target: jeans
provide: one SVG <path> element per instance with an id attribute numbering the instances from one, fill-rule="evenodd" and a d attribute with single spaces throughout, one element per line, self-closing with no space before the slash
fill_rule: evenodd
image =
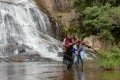
<path id="1" fill-rule="evenodd" d="M 81 60 L 81 63 L 84 64 L 84 59 L 85 51 L 81 51 L 79 55 L 75 55 L 74 60 L 75 65 L 78 66 L 79 66 L 79 60 Z"/>

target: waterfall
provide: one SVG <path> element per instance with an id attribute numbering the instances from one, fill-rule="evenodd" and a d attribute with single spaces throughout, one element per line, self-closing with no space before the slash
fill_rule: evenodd
<path id="1" fill-rule="evenodd" d="M 33 0 L 0 0 L 0 57 L 7 57 L 12 56 L 18 54 L 18 51 L 21 47 L 29 51 L 29 50 L 33 51 L 37 51 L 41 56 L 50 58 L 58 60 L 61 60 L 61 58 L 57 57 L 57 53 L 62 51 L 59 44 L 60 44 L 60 42 L 50 36 L 54 36 L 53 35 L 50 23 L 48 18 L 36 5 Z"/>

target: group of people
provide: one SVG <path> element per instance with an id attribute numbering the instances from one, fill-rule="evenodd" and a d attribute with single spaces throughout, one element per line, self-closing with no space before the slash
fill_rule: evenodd
<path id="1" fill-rule="evenodd" d="M 67 69 L 72 69 L 73 62 L 75 64 L 75 68 L 78 69 L 79 65 L 79 61 L 81 61 L 82 69 L 83 71 L 84 67 L 84 59 L 85 51 L 82 45 L 82 39 L 80 38 L 76 35 L 75 34 L 74 38 L 71 38 L 69 34 L 67 34 L 66 37 L 63 42 L 63 52 L 64 50 L 63 59 L 63 63 L 67 65 Z"/>

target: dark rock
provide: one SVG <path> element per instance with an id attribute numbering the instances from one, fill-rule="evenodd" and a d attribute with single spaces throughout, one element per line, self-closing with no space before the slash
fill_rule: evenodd
<path id="1" fill-rule="evenodd" d="M 28 45 L 23 44 L 22 45 L 18 45 L 17 49 L 18 47 L 18 53 L 21 53 L 26 52 L 27 49 L 30 50 L 32 49 L 27 46 Z"/>
<path id="2" fill-rule="evenodd" d="M 58 52 L 57 56 L 59 57 L 63 57 L 63 52 Z"/>
<path id="3" fill-rule="evenodd" d="M 25 49 L 22 49 L 17 51 L 20 53 L 26 52 L 25 51 Z"/>
<path id="4" fill-rule="evenodd" d="M 4 62 L 48 62 L 55 61 L 49 58 L 41 57 L 42 56 L 37 53 L 39 52 L 34 52 L 30 51 L 32 52 L 23 52 L 20 54 L 6 58 L 3 59 Z"/>
<path id="5" fill-rule="evenodd" d="M 53 51 L 58 50 L 58 47 L 56 45 L 52 45 L 48 47 L 49 52 L 55 52 Z"/>
<path id="6" fill-rule="evenodd" d="M 91 35 L 93 36 L 91 36 L 84 38 L 83 42 L 84 46 L 85 49 L 92 52 L 97 52 L 97 51 L 106 49 L 111 47 L 112 45 L 112 43 L 108 40 L 103 39 L 99 36 Z"/>

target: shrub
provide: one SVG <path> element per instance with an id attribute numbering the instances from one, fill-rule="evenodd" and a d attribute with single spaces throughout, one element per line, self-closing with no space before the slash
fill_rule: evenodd
<path id="1" fill-rule="evenodd" d="M 113 36 L 112 31 L 117 28 L 120 22 L 120 16 L 119 18 L 120 14 L 120 9 L 119 9 L 120 7 L 111 7 L 111 5 L 109 4 L 105 4 L 107 5 L 103 6 L 97 7 L 99 6 L 88 7 L 83 11 L 84 17 L 83 21 L 83 25 L 85 29 L 87 32 L 91 32 L 91 34 L 99 35 L 100 36 L 106 39 L 108 39 L 112 41 L 114 41 L 114 37 Z"/>
<path id="2" fill-rule="evenodd" d="M 80 31 L 80 27 L 66 27 L 65 26 L 64 31 L 65 36 L 68 32 L 71 36 L 72 37 L 74 37 L 74 35 L 77 35 L 82 38 L 86 37 L 86 34 L 85 33 L 81 33 Z"/>
<path id="3" fill-rule="evenodd" d="M 79 13 L 80 15 L 80 22 L 83 24 L 80 24 L 84 27 L 84 31 L 88 33 L 86 34 L 93 35 L 98 35 L 102 37 L 103 38 L 108 39 L 114 43 L 114 41 L 117 45 L 117 41 L 118 42 L 120 41 L 119 37 L 120 31 L 119 33 L 118 27 L 120 30 L 120 16 L 119 18 L 120 14 L 120 0 L 72 0 L 72 3 Z"/>
<path id="4" fill-rule="evenodd" d="M 106 69 L 114 69 L 118 67 L 120 67 L 120 49 L 116 47 L 112 47 L 112 48 L 105 50 L 99 51 L 97 55 L 98 55 L 99 63 L 100 66 Z"/>

